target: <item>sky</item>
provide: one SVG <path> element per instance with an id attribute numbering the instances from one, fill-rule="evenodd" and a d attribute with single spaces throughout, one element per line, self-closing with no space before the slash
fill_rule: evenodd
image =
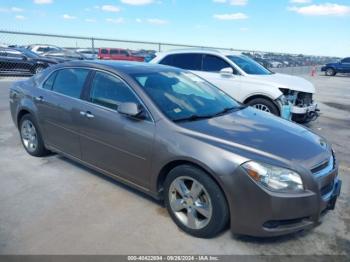
<path id="1" fill-rule="evenodd" d="M 0 0 L 0 30 L 9 30 L 95 37 L 161 42 L 253 50 L 283 52 L 298 54 L 322 55 L 343 57 L 350 56 L 350 0 L 98 0 Z M 0 33 L 0 43 L 9 41 L 8 36 L 3 40 Z"/>

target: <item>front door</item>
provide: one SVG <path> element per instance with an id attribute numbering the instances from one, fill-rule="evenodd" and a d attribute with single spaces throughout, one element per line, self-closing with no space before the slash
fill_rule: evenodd
<path id="1" fill-rule="evenodd" d="M 149 185 L 153 142 L 155 126 L 148 113 L 145 120 L 141 120 L 132 118 L 122 115 L 117 112 L 117 108 L 120 103 L 127 102 L 133 102 L 141 104 L 139 99 L 127 84 L 123 80 L 116 76 L 105 72 L 96 72 L 91 82 L 90 90 L 87 95 L 87 101 L 80 108 L 81 115 L 79 121 L 82 156 L 83 160 L 120 178 L 123 178 L 147 188 Z"/>

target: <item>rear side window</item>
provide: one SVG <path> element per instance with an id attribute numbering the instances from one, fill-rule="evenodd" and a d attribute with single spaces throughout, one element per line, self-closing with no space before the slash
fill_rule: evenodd
<path id="1" fill-rule="evenodd" d="M 170 55 L 164 58 L 160 63 L 160 64 L 172 66 L 188 70 L 195 70 L 200 71 L 201 69 L 202 59 L 202 55 L 200 54 L 177 54 L 175 55 Z"/>
<path id="2" fill-rule="evenodd" d="M 128 102 L 132 102 L 139 103 L 138 99 L 136 97 L 133 93 L 123 81 L 118 78 L 108 74 L 100 72 L 96 72 L 94 79 L 93 78 L 90 94 L 90 101 L 93 103 L 112 109 L 116 110 L 120 103 Z"/>
<path id="3" fill-rule="evenodd" d="M 55 80 L 53 86 L 52 90 L 59 93 L 75 98 L 80 98 L 81 92 L 85 83 L 89 70 L 76 68 L 77 69 L 63 69 L 59 71 L 58 72 Z"/>
<path id="4" fill-rule="evenodd" d="M 125 50 L 121 50 L 120 53 L 122 55 L 123 55 L 127 56 L 128 54 L 129 53 Z"/>
<path id="5" fill-rule="evenodd" d="M 102 49 L 101 52 L 101 54 L 108 54 L 108 50 L 106 49 Z"/>
<path id="6" fill-rule="evenodd" d="M 221 58 L 218 57 L 213 55 L 205 55 L 203 58 L 203 71 L 212 72 L 218 72 L 224 68 L 231 67 L 228 63 Z"/>
<path id="7" fill-rule="evenodd" d="M 53 86 L 55 79 L 57 75 L 57 71 L 55 71 L 55 72 L 51 74 L 47 80 L 46 80 L 42 86 L 44 89 L 51 90 Z"/>
<path id="8" fill-rule="evenodd" d="M 341 61 L 344 63 L 350 63 L 350 58 L 346 58 Z"/>
<path id="9" fill-rule="evenodd" d="M 113 49 L 111 49 L 110 52 L 111 55 L 115 55 L 119 54 L 119 50 Z"/>

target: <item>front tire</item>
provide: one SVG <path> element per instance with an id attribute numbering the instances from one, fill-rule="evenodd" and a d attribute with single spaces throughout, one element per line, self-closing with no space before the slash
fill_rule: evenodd
<path id="1" fill-rule="evenodd" d="M 325 72 L 326 76 L 335 76 L 336 75 L 336 71 L 332 68 L 328 68 Z"/>
<path id="2" fill-rule="evenodd" d="M 21 119 L 19 123 L 19 128 L 21 140 L 22 144 L 25 149 L 30 155 L 38 157 L 45 156 L 49 154 L 49 151 L 45 148 L 43 140 L 39 129 L 37 124 L 33 117 L 29 114 L 25 114 Z"/>
<path id="3" fill-rule="evenodd" d="M 277 107 L 274 103 L 267 99 L 263 98 L 256 98 L 251 100 L 246 104 L 248 105 L 262 111 L 270 113 L 277 116 L 280 116 L 279 111 Z"/>
<path id="4" fill-rule="evenodd" d="M 164 185 L 164 194 L 165 204 L 171 217 L 178 227 L 187 233 L 193 236 L 203 238 L 210 238 L 215 236 L 223 230 L 228 223 L 229 213 L 227 203 L 223 193 L 215 181 L 200 169 L 190 165 L 181 165 L 171 170 L 166 179 Z"/>

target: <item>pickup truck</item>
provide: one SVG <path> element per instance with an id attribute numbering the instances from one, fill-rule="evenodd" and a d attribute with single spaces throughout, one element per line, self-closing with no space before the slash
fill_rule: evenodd
<path id="1" fill-rule="evenodd" d="M 108 60 L 118 60 L 135 61 L 142 62 L 144 61 L 144 57 L 132 55 L 129 51 L 125 49 L 115 48 L 99 48 L 98 57 L 99 59 Z"/>
<path id="2" fill-rule="evenodd" d="M 333 63 L 329 63 L 322 67 L 321 70 L 322 71 L 328 76 L 334 76 L 338 73 L 350 73 L 350 57 L 342 59 L 338 62 Z"/>

